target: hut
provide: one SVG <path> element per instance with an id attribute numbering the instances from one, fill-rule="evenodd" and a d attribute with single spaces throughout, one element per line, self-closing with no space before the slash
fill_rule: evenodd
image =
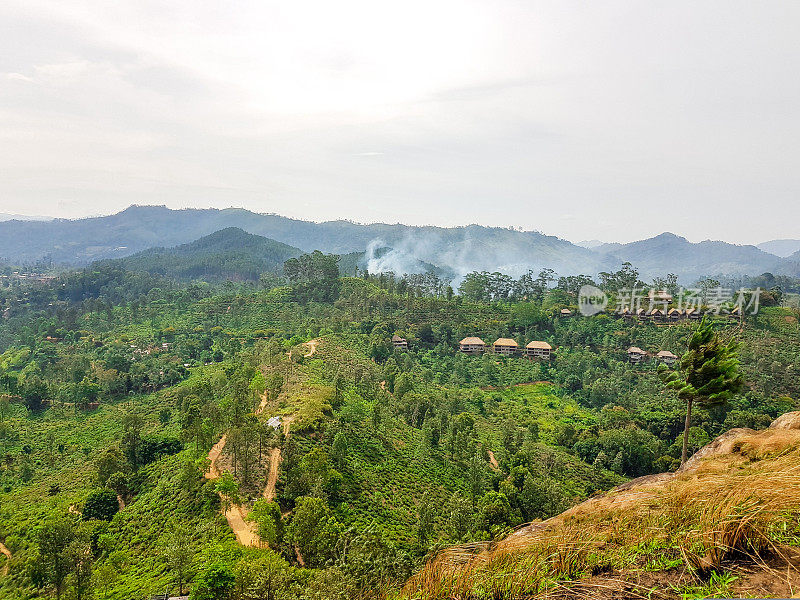
<path id="1" fill-rule="evenodd" d="M 644 308 L 638 308 L 635 312 L 635 316 L 639 319 L 646 319 L 647 317 L 647 313 Z"/>
<path id="2" fill-rule="evenodd" d="M 572 316 L 574 314 L 573 313 L 570 309 L 566 308 L 562 308 L 560 311 L 560 316 L 564 318 L 568 318 Z"/>
<path id="3" fill-rule="evenodd" d="M 525 351 L 525 355 L 530 358 L 538 358 L 551 359 L 552 347 L 549 343 L 542 341 L 531 341 L 526 346 Z"/>
<path id="4" fill-rule="evenodd" d="M 663 311 L 657 308 L 653 308 L 647 313 L 647 317 L 654 321 L 658 320 L 659 321 L 664 319 L 664 315 Z"/>
<path id="5" fill-rule="evenodd" d="M 475 337 L 466 337 L 459 342 L 459 350 L 464 353 L 473 354 L 479 354 L 485 352 L 485 343 L 482 339 Z"/>
<path id="6" fill-rule="evenodd" d="M 403 351 L 408 350 L 408 343 L 406 339 L 399 336 L 395 334 L 392 337 L 391 341 L 394 349 Z"/>
<path id="7" fill-rule="evenodd" d="M 640 348 L 635 346 L 631 346 L 627 351 L 628 361 L 634 364 L 641 362 L 646 356 L 646 352 Z"/>
<path id="8" fill-rule="evenodd" d="M 519 348 L 517 342 L 509 338 L 498 338 L 493 344 L 493 351 L 494 353 L 508 356 L 516 354 Z"/>
<path id="9" fill-rule="evenodd" d="M 667 313 L 667 319 L 671 322 L 677 322 L 683 318 L 683 312 L 679 309 L 675 308 L 671 308 Z"/>
<path id="10" fill-rule="evenodd" d="M 698 309 L 692 308 L 690 309 L 686 309 L 685 313 L 685 317 L 691 320 L 700 320 L 702 317 L 702 312 Z"/>
<path id="11" fill-rule="evenodd" d="M 672 365 L 677 361 L 678 357 L 670 351 L 666 350 L 662 350 L 656 354 L 656 358 L 661 362 L 667 365 Z"/>

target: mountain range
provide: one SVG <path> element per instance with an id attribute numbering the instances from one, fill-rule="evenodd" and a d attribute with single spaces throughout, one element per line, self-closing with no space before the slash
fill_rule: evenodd
<path id="1" fill-rule="evenodd" d="M 450 228 L 393 224 L 360 224 L 349 221 L 310 222 L 235 208 L 171 210 L 163 206 L 133 206 L 114 215 L 73 220 L 26 221 L 16 220 L 0 222 L 0 257 L 11 264 L 23 264 L 45 259 L 64 266 L 82 266 L 101 259 L 126 258 L 132 269 L 142 267 L 183 277 L 225 277 L 223 269 L 209 266 L 212 255 L 218 257 L 218 266 L 240 259 L 245 272 L 272 270 L 287 257 L 314 250 L 353 256 L 342 261 L 375 271 L 420 272 L 438 269 L 441 274 L 458 276 L 474 270 L 500 271 L 516 276 L 530 269 L 551 268 L 560 275 L 581 274 L 595 275 L 601 271 L 616 270 L 624 260 L 635 264 L 644 280 L 671 272 L 686 284 L 706 276 L 758 275 L 764 272 L 800 276 L 800 240 L 776 240 L 761 245 L 765 248 L 714 241 L 693 243 L 670 232 L 629 244 L 585 243 L 589 248 L 537 232 L 477 225 Z"/>

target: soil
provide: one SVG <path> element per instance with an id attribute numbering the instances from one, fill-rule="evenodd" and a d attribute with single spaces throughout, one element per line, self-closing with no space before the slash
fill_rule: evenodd
<path id="1" fill-rule="evenodd" d="M 4 544 L 0 542 L 0 554 L 4 555 L 6 558 L 5 564 L 0 572 L 0 574 L 4 576 L 8 574 L 10 567 L 10 561 L 12 557 L 12 554 L 8 548 Z"/>

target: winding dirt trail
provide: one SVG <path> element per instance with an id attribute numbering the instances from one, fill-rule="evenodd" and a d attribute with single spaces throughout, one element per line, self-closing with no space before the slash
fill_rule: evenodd
<path id="1" fill-rule="evenodd" d="M 218 479 L 221 475 L 217 468 L 217 461 L 221 453 L 225 446 L 227 439 L 227 434 L 223 434 L 219 441 L 215 444 L 209 452 L 208 457 L 210 461 L 209 469 L 205 474 L 205 479 Z"/>
<path id="2" fill-rule="evenodd" d="M 487 452 L 489 459 L 490 464 L 493 470 L 497 471 L 501 470 L 499 468 L 499 464 L 492 450 L 487 450 Z"/>
<path id="3" fill-rule="evenodd" d="M 247 520 L 248 511 L 243 507 L 232 504 L 225 513 L 226 520 L 240 543 L 245 546 L 252 546 L 257 547 L 261 545 L 261 541 L 255 530 L 255 525 Z M 222 476 L 218 469 L 217 462 L 225 446 L 227 439 L 227 434 L 223 434 L 219 441 L 213 446 L 208 455 L 210 462 L 208 470 L 204 475 L 206 479 L 214 480 Z"/>
<path id="4" fill-rule="evenodd" d="M 278 447 L 271 449 L 269 460 L 267 483 L 262 496 L 269 501 L 275 500 L 277 480 L 279 475 L 282 458 L 281 449 Z M 287 417 L 282 417 L 282 424 L 284 436 L 288 438 L 290 434 L 290 427 L 294 417 L 289 416 Z"/>
<path id="5" fill-rule="evenodd" d="M 267 483 L 263 493 L 263 498 L 269 501 L 274 500 L 276 493 L 276 487 L 279 470 L 282 459 L 280 448 L 276 447 L 270 451 Z"/>
<path id="6" fill-rule="evenodd" d="M 305 359 L 312 357 L 316 353 L 317 347 L 319 343 L 319 340 L 315 339 L 307 342 L 303 344 L 309 348 L 309 352 L 303 355 Z"/>
<path id="7" fill-rule="evenodd" d="M 0 575 L 4 576 L 9 573 L 10 565 L 10 561 L 12 557 L 12 554 L 8 548 L 0 541 L 0 554 L 4 555 L 7 558 L 3 567 L 0 571 Z"/>

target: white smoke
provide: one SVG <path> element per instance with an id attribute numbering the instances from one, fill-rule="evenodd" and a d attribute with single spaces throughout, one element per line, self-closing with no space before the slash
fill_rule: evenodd
<path id="1" fill-rule="evenodd" d="M 382 248 L 386 248 L 387 244 L 381 239 L 374 239 L 367 246 L 365 257 L 367 270 L 371 273 L 393 272 L 398 275 L 409 274 L 423 274 L 426 270 L 425 266 L 415 257 L 409 254 L 403 248 L 392 248 L 378 256 L 378 250 Z"/>

